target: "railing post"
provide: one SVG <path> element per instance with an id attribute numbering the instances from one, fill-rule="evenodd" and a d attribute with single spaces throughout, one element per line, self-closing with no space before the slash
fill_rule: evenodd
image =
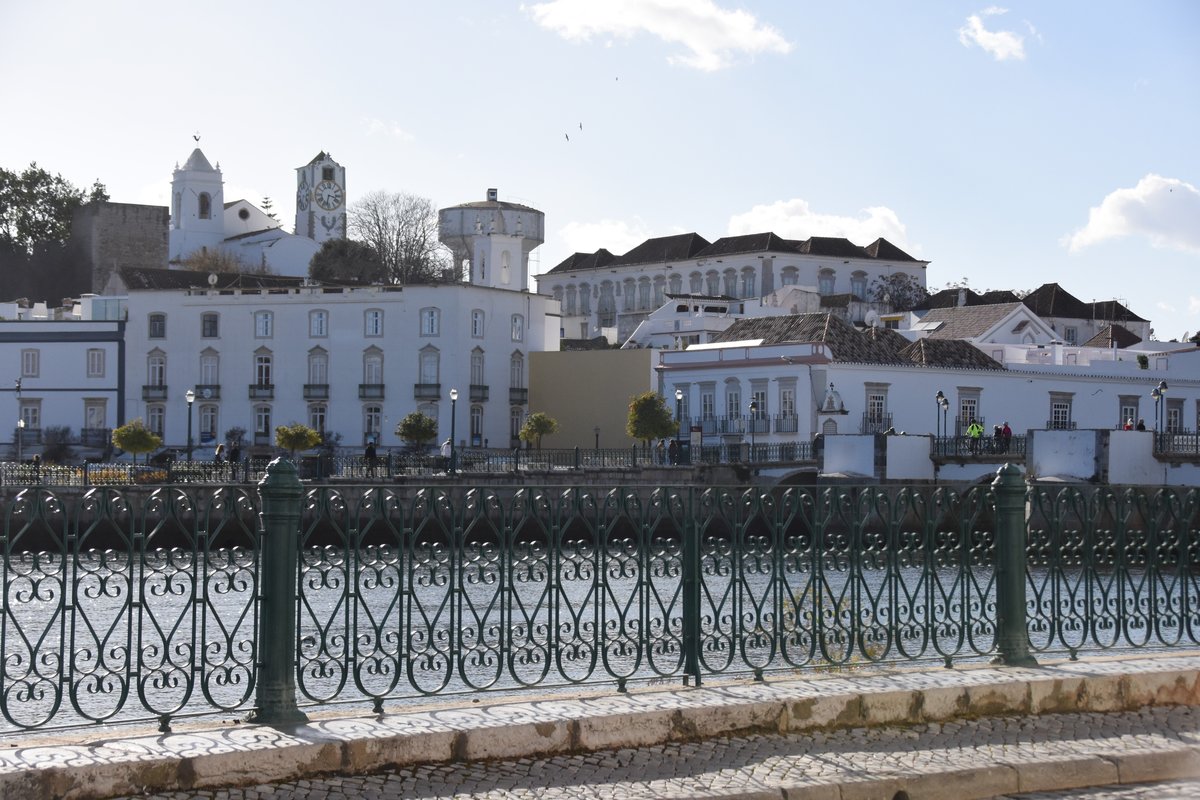
<path id="1" fill-rule="evenodd" d="M 581 454 L 580 449 L 577 445 L 574 449 L 574 470 L 579 471 L 581 467 Z"/>
<path id="2" fill-rule="evenodd" d="M 305 723 L 308 717 L 296 707 L 295 665 L 298 565 L 298 536 L 302 487 L 293 463 L 281 457 L 272 461 L 259 485 L 261 508 L 260 556 L 261 588 L 258 652 L 258 671 L 255 709 L 247 716 L 248 721 L 271 725 Z"/>
<path id="3" fill-rule="evenodd" d="M 696 686 L 701 686 L 700 655 L 701 628 L 700 615 L 701 583 L 700 569 L 701 561 L 699 536 L 700 530 L 695 518 L 695 488 L 688 487 L 684 515 L 682 581 L 683 628 L 682 632 L 685 680 L 690 675 Z"/>
<path id="4" fill-rule="evenodd" d="M 1037 662 L 1029 650 L 1028 643 L 1026 605 L 1026 564 L 1025 483 L 1019 469 L 1014 464 L 1006 464 L 1000 468 L 992 485 L 995 494 L 996 514 L 996 638 L 997 654 L 993 660 L 994 664 L 1028 667 L 1037 666 Z"/>

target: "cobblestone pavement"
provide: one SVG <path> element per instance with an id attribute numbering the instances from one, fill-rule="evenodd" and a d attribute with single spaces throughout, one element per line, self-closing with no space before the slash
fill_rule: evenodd
<path id="1" fill-rule="evenodd" d="M 1108 787 L 1057 792 L 1045 792 L 1011 795 L 1002 800 L 1195 800 L 1200 797 L 1200 781 L 1192 780 L 1181 780 L 1172 782 L 1143 784 L 1119 787 Z"/>
<path id="2" fill-rule="evenodd" d="M 1200 797 L 1198 782 L 1075 793 L 1015 794 L 1017 774 L 1041 764 L 1043 786 L 1117 782 L 1118 760 L 1172 753 L 1176 764 L 1197 764 L 1188 774 L 1200 776 L 1200 708 L 1179 706 L 1109 714 L 1060 714 L 1035 717 L 1007 717 L 907 727 L 864 728 L 806 735 L 758 735 L 552 758 L 428 765 L 368 776 L 338 777 L 242 788 L 152 795 L 156 800 L 207 798 L 231 800 L 378 798 L 661 798 L 742 797 L 746 798 L 847 797 L 847 787 L 878 784 L 878 793 L 849 792 L 856 797 L 891 798 L 906 787 L 915 797 L 1019 797 L 1024 800 L 1141 800 Z M 831 783 L 843 785 L 842 793 L 815 793 Z"/>

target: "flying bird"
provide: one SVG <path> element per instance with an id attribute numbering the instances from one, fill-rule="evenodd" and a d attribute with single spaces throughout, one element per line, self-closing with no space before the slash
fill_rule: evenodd
<path id="1" fill-rule="evenodd" d="M 581 121 L 579 124 L 579 129 L 582 130 L 583 128 Z"/>
<path id="2" fill-rule="evenodd" d="M 564 134 L 565 140 L 569 142 L 569 135 L 565 133 Z"/>
<path id="3" fill-rule="evenodd" d="M 197 132 L 193 134 L 193 137 L 194 141 L 199 142 L 200 140 L 200 136 L 198 132 Z"/>

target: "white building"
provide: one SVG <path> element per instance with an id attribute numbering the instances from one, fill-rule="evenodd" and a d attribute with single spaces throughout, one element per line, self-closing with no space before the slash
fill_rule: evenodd
<path id="1" fill-rule="evenodd" d="M 623 344 L 650 314 L 664 305 L 665 297 L 689 294 L 734 300 L 757 300 L 787 286 L 813 286 L 825 302 L 837 303 L 839 294 L 863 304 L 892 280 L 925 287 L 927 262 L 915 259 L 882 238 L 863 248 L 841 238 L 813 237 L 804 241 L 787 240 L 770 233 L 723 238 L 711 243 L 694 233 L 650 239 L 620 257 L 602 249 L 590 254 L 576 253 L 538 278 L 539 292 L 551 294 L 563 304 L 563 338 L 588 339 L 602 334 L 613 344 Z"/>
<path id="2" fill-rule="evenodd" d="M 1019 434 L 1031 429 L 1116 429 L 1132 418 L 1171 431 L 1195 430 L 1200 423 L 1200 348 L 1191 346 L 1160 354 L 1144 369 L 1135 358 L 1116 360 L 1099 358 L 1099 348 L 1059 348 L 1059 357 L 1039 360 L 1016 359 L 1016 352 L 1055 352 L 1053 346 L 999 344 L 1004 364 L 987 354 L 992 345 L 977 346 L 965 340 L 930 337 L 910 341 L 895 331 L 878 328 L 856 329 L 832 313 L 739 320 L 710 344 L 658 354 L 659 391 L 669 399 L 682 390 L 682 417 L 703 431 L 706 443 L 773 442 L 808 441 L 818 433 L 877 433 L 891 428 L 909 433 L 957 435 L 972 417 L 984 423 L 987 431 L 1006 422 Z M 950 403 L 945 413 L 934 399 L 940 390 Z M 1168 390 L 1157 399 L 1151 393 L 1165 383 Z"/>
<path id="3" fill-rule="evenodd" d="M 469 282 L 431 285 L 348 287 L 310 285 L 299 279 L 265 275 L 204 274 L 185 271 L 147 270 L 124 271 L 122 281 L 129 289 L 128 380 L 132 390 L 126 416 L 140 417 L 172 446 L 186 446 L 189 411 L 184 395 L 190 388 L 196 395 L 191 411 L 194 440 L 204 445 L 222 440 L 232 427 L 244 428 L 253 444 L 270 445 L 277 425 L 298 422 L 340 437 L 342 446 L 360 448 L 372 440 L 384 448 L 402 445 L 393 429 L 406 414 L 418 410 L 439 421 L 441 440 L 449 437 L 452 423 L 458 440 L 466 446 L 512 446 L 528 409 L 528 353 L 558 349 L 559 325 L 556 300 L 527 291 L 528 252 L 542 242 L 543 215 L 535 209 L 499 201 L 492 192 L 490 200 L 441 210 L 441 237 L 468 263 Z"/>
<path id="4" fill-rule="evenodd" d="M 78 455 L 98 455 L 107 448 L 112 426 L 121 423 L 121 412 L 125 401 L 123 380 L 125 311 L 123 299 L 86 296 L 66 310 L 49 311 L 43 303 L 27 310 L 8 302 L 0 311 L 0 352 L 9 364 L 6 374 L 13 377 L 6 390 L 11 393 L 11 405 L 3 412 L 10 422 L 7 457 L 29 457 L 42 452 L 46 427 L 70 427 L 72 445 L 80 449 Z"/>
<path id="5" fill-rule="evenodd" d="M 177 264 L 198 253 L 220 253 L 237 260 L 243 270 L 298 277 L 306 277 L 311 259 L 325 240 L 345 237 L 346 227 L 345 169 L 324 152 L 319 153 L 310 163 L 297 169 L 297 191 L 295 233 L 286 233 L 279 222 L 249 201 L 241 199 L 225 203 L 221 166 L 212 166 L 201 150 L 196 147 L 182 167 L 177 166 L 173 174 L 171 192 L 172 200 L 168 249 L 169 263 Z"/>

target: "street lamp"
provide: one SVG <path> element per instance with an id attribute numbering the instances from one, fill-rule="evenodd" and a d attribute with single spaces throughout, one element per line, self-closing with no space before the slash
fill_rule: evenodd
<path id="1" fill-rule="evenodd" d="M 1162 405 L 1169 387 L 1166 382 L 1163 380 L 1150 392 L 1155 404 L 1155 430 L 1156 434 L 1161 434 L 1165 415 L 1163 414 Z"/>
<path id="2" fill-rule="evenodd" d="M 22 380 L 19 376 L 14 382 L 18 408 L 17 435 L 17 461 L 21 462 L 22 452 L 24 420 L 22 413 L 20 395 L 21 397 Z"/>
<path id="3" fill-rule="evenodd" d="M 749 420 L 751 436 L 751 460 L 753 460 L 753 452 L 755 448 L 755 433 L 757 413 L 759 408 L 758 400 L 752 400 L 749 405 L 750 415 L 750 420 Z"/>
<path id="4" fill-rule="evenodd" d="M 676 440 L 677 448 L 681 446 L 682 414 L 682 401 L 684 394 L 681 388 L 676 388 L 675 392 L 676 406 L 676 417 L 677 427 Z"/>
<path id="5" fill-rule="evenodd" d="M 942 390 L 938 390 L 935 396 L 935 429 L 937 438 L 942 438 L 941 419 L 941 413 L 942 405 L 946 400 L 945 396 Z"/>
<path id="6" fill-rule="evenodd" d="M 595 443 L 595 449 L 598 451 L 599 447 L 600 427 L 595 425 L 594 429 Z"/>
<path id="7" fill-rule="evenodd" d="M 450 455 L 448 467 L 448 472 L 451 476 L 455 474 L 455 458 L 456 454 L 455 450 L 456 446 L 455 438 L 456 408 L 456 404 L 458 396 L 458 389 L 450 389 L 451 409 L 451 442 Z"/>
<path id="8" fill-rule="evenodd" d="M 185 393 L 185 400 L 187 404 L 188 412 L 187 452 L 187 461 L 191 462 L 193 457 L 192 446 L 193 442 L 192 438 L 193 434 L 193 429 L 192 425 L 193 421 L 193 404 L 196 398 L 194 390 L 188 389 Z"/>

